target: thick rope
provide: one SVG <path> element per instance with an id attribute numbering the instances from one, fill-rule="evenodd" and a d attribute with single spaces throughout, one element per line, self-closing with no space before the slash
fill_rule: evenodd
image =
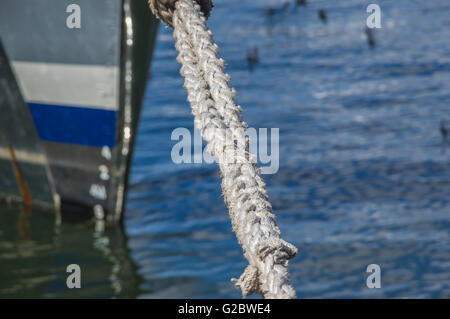
<path id="1" fill-rule="evenodd" d="M 211 31 L 206 27 L 204 15 L 199 4 L 193 0 L 178 0 L 175 4 L 175 9 L 171 18 L 174 28 L 175 47 L 179 52 L 177 60 L 182 66 L 180 72 L 185 79 L 184 86 L 188 93 L 188 97 L 195 120 L 195 124 L 207 144 L 207 150 L 217 159 L 222 175 L 222 188 L 225 200 L 229 210 L 233 229 L 249 263 L 243 274 L 237 279 L 231 279 L 242 292 L 244 297 L 254 293 L 260 294 L 265 298 L 295 298 L 295 290 L 289 285 L 288 260 L 297 255 L 297 249 L 282 239 L 268 197 L 265 185 L 259 174 L 255 158 L 247 151 L 249 142 L 245 135 L 246 123 L 241 120 L 241 108 L 236 104 L 234 91 L 230 85 L 230 79 L 224 70 L 224 61 L 219 57 L 218 47 L 214 42 Z"/>
<path id="2" fill-rule="evenodd" d="M 179 0 L 148 0 L 151 9 L 155 16 L 165 22 L 168 26 L 173 27 L 172 19 L 173 13 L 175 10 L 175 3 Z M 211 0 L 195 0 L 201 7 L 202 12 L 207 19 L 213 7 L 213 4 Z"/>

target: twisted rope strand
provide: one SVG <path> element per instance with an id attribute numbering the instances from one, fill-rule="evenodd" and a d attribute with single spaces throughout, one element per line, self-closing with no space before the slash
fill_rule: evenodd
<path id="1" fill-rule="evenodd" d="M 241 109 L 235 102 L 235 93 L 230 84 L 230 76 L 224 72 L 224 62 L 219 56 L 218 47 L 214 42 L 212 35 L 205 23 L 205 18 L 198 3 L 193 0 L 178 0 L 175 4 L 175 9 L 171 18 L 174 28 L 175 47 L 178 51 L 177 61 L 181 64 L 180 72 L 185 79 L 184 86 L 187 91 L 196 127 L 200 130 L 202 136 L 207 143 L 207 149 L 218 161 L 222 176 L 222 186 L 225 202 L 229 208 L 232 226 L 249 264 L 239 279 L 232 279 L 245 296 L 258 292 L 265 298 L 295 298 L 295 290 L 289 285 L 288 260 L 296 255 L 297 249 L 282 239 L 268 197 L 265 185 L 259 174 L 255 157 L 247 151 L 249 142 L 245 135 L 246 123 L 241 120 Z"/>
<path id="2" fill-rule="evenodd" d="M 167 24 L 168 26 L 173 27 L 172 19 L 173 13 L 175 9 L 175 3 L 179 0 L 148 0 L 149 5 L 151 9 L 155 16 Z M 194 0 L 201 5 L 201 9 L 206 18 L 208 17 L 213 7 L 213 4 L 211 0 Z"/>

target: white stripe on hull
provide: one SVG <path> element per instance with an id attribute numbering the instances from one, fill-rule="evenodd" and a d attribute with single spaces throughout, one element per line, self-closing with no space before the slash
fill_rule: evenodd
<path id="1" fill-rule="evenodd" d="M 119 67 L 115 66 L 84 65 L 13 61 L 12 66 L 21 90 L 24 97 L 27 102 L 68 106 L 77 106 L 113 110 L 118 110 L 119 84 Z"/>
<path id="2" fill-rule="evenodd" d="M 15 158 L 20 162 L 26 162 L 35 164 L 39 164 L 43 165 L 46 164 L 46 158 L 44 154 L 15 149 L 14 152 Z M 7 148 L 0 147 L 0 159 L 5 159 L 12 160 L 10 152 L 11 151 Z"/>

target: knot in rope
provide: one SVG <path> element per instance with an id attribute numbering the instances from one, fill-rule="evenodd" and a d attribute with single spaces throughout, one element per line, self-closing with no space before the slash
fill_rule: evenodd
<path id="1" fill-rule="evenodd" d="M 173 28 L 173 22 L 172 17 L 175 10 L 175 5 L 178 0 L 148 0 L 151 9 L 154 15 L 158 18 L 164 22 L 169 26 Z M 213 7 L 212 0 L 194 0 L 200 5 L 201 11 L 206 19 L 208 18 Z"/>

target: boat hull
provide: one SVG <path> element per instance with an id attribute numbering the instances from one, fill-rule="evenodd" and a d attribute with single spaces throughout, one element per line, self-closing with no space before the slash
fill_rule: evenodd
<path id="1" fill-rule="evenodd" d="M 55 190 L 61 199 L 62 211 L 71 211 L 89 216 L 94 212 L 96 217 L 120 220 L 125 202 L 126 188 L 134 141 L 157 28 L 157 23 L 143 0 L 77 0 L 78 8 L 71 7 L 71 1 L 51 0 L 3 0 L 0 6 L 0 36 L 24 99 L 27 103 L 41 144 L 47 157 Z"/>

